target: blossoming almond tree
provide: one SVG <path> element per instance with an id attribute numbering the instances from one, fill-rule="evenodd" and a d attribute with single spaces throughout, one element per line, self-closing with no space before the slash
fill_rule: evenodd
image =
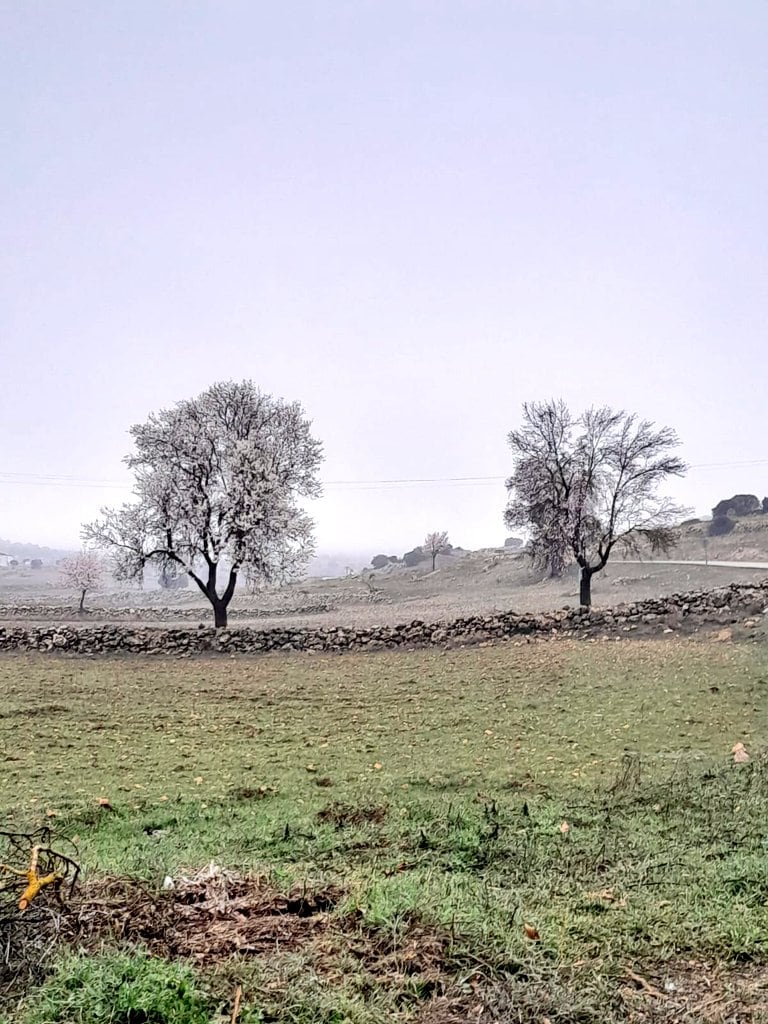
<path id="1" fill-rule="evenodd" d="M 86 594 L 100 589 L 104 573 L 104 564 L 97 552 L 85 550 L 77 555 L 64 559 L 59 566 L 59 571 L 65 586 L 76 591 L 80 594 L 79 611 L 83 613 Z"/>
<path id="2" fill-rule="evenodd" d="M 448 535 L 446 531 L 437 531 L 428 533 L 422 546 L 422 550 L 431 558 L 432 564 L 432 571 L 434 571 L 436 566 L 436 559 L 438 555 L 445 552 L 449 548 Z"/>
<path id="3" fill-rule="evenodd" d="M 83 538 L 114 554 L 117 579 L 142 579 L 146 565 L 154 561 L 162 570 L 178 565 L 192 579 L 211 604 L 216 628 L 227 626 L 227 611 L 241 574 L 254 584 L 279 582 L 297 573 L 313 552 L 312 521 L 301 506 L 300 499 L 318 497 L 321 490 L 317 476 L 323 453 L 300 404 L 261 393 L 251 381 L 217 383 L 197 397 L 151 415 L 146 422 L 130 428 L 136 450 L 124 460 L 135 473 L 135 501 L 118 509 L 104 509 L 99 520 L 84 527 Z"/>

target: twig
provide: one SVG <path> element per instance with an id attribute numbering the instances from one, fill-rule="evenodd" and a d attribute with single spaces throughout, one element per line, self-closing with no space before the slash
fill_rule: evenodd
<path id="1" fill-rule="evenodd" d="M 240 1012 L 242 993 L 242 986 L 238 985 L 235 994 L 233 1010 L 230 1024 L 237 1024 Z"/>
<path id="2" fill-rule="evenodd" d="M 628 978 L 633 981 L 645 992 L 649 995 L 655 998 L 664 998 L 664 994 L 658 989 L 652 985 L 644 978 L 627 967 L 625 973 Z"/>

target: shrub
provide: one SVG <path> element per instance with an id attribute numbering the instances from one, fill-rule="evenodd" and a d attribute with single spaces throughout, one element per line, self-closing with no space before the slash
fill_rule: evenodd
<path id="1" fill-rule="evenodd" d="M 735 523 L 733 519 L 726 515 L 720 515 L 712 519 L 709 525 L 708 534 L 713 537 L 726 535 L 734 529 Z"/>
<path id="2" fill-rule="evenodd" d="M 371 559 L 371 564 L 374 569 L 380 569 L 389 564 L 389 560 L 388 556 L 382 554 L 378 554 Z"/>
<path id="3" fill-rule="evenodd" d="M 405 553 L 402 560 L 407 567 L 414 567 L 420 564 L 426 557 L 421 547 L 417 547 Z"/>

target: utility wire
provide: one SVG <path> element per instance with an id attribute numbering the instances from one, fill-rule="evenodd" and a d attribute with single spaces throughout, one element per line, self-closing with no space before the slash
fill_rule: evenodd
<path id="1" fill-rule="evenodd" d="M 503 476 L 475 476 L 367 479 L 355 480 L 348 479 L 323 481 L 323 486 L 363 490 L 380 489 L 388 489 L 405 486 L 424 485 L 487 486 L 506 481 L 508 475 Z M 16 484 L 30 486 L 47 486 L 81 488 L 117 488 L 126 490 L 131 488 L 132 482 L 80 477 L 75 475 L 31 473 L 0 470 L 0 484 Z M 692 464 L 687 469 L 692 470 L 768 465 L 768 459 Z"/>

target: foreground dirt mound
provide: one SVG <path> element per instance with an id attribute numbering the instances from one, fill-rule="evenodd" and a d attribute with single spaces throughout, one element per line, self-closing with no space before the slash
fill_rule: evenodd
<path id="1" fill-rule="evenodd" d="M 158 956 L 190 958 L 199 963 L 217 962 L 234 954 L 257 955 L 296 949 L 327 927 L 328 912 L 336 906 L 343 892 L 333 887 L 310 893 L 300 888 L 282 894 L 258 876 L 238 876 L 213 867 L 193 877 L 169 882 L 164 890 L 153 891 L 132 879 L 110 879 L 90 884 L 67 910 L 66 922 L 69 939 L 92 949 L 108 941 L 124 940 L 142 944 Z"/>

